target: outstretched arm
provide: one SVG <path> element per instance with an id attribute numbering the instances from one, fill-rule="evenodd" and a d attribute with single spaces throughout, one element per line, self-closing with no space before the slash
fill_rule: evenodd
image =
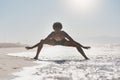
<path id="1" fill-rule="evenodd" d="M 63 33 L 65 33 L 65 37 L 71 41 L 76 43 L 78 45 L 82 47 L 82 48 L 89 49 L 91 47 L 87 46 L 84 46 L 79 43 L 75 41 L 65 32 Z"/>
<path id="2" fill-rule="evenodd" d="M 36 47 L 40 44 L 40 42 L 30 47 L 28 46 L 24 48 L 28 49 L 32 49 Z M 44 40 L 47 40 L 51 38 L 53 33 L 54 32 L 50 33 Z"/>
<path id="3" fill-rule="evenodd" d="M 27 46 L 28 47 L 24 47 L 29 50 L 30 49 L 32 49 L 38 46 L 40 42 L 31 47 Z"/>
<path id="4" fill-rule="evenodd" d="M 70 37 L 67 33 L 63 31 L 65 35 L 66 38 L 71 41 L 75 41 L 71 38 L 73 37 Z"/>
<path id="5" fill-rule="evenodd" d="M 51 38 L 53 34 L 53 32 L 52 32 L 43 40 L 47 40 Z"/>

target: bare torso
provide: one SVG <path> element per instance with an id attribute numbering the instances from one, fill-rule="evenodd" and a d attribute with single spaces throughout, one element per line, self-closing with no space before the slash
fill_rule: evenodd
<path id="1" fill-rule="evenodd" d="M 53 35 L 52 33 L 51 38 L 55 39 L 56 41 L 60 41 L 65 38 L 65 33 L 62 31 L 58 31 L 60 32 L 53 32 Z"/>

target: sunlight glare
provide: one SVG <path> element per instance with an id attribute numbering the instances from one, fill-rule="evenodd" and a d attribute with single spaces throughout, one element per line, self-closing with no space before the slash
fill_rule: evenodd
<path id="1" fill-rule="evenodd" d="M 96 6 L 97 8 L 98 2 L 100 0 L 65 0 L 64 2 L 66 7 L 68 7 L 66 8 L 72 11 L 72 12 L 79 13 L 87 13 L 93 10 L 95 10 Z"/>

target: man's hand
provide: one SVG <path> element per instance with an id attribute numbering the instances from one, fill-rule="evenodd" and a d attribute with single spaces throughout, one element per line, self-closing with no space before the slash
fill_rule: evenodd
<path id="1" fill-rule="evenodd" d="M 26 46 L 28 47 L 24 47 L 28 50 L 33 48 Z"/>
<path id="2" fill-rule="evenodd" d="M 86 49 L 90 49 L 92 47 L 89 46 L 87 46 L 82 48 Z"/>

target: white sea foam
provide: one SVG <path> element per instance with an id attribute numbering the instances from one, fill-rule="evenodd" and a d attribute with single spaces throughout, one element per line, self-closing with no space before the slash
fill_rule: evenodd
<path id="1" fill-rule="evenodd" d="M 87 56 L 89 56 L 90 60 L 85 61 L 82 56 L 78 53 L 76 49 L 71 47 L 55 46 L 56 47 L 45 46 L 42 50 L 39 57 L 40 60 L 34 62 L 36 63 L 40 64 L 39 65 L 32 67 L 27 67 L 23 68 L 23 70 L 19 72 L 13 73 L 13 75 L 18 76 L 15 78 L 11 80 L 120 80 L 120 46 L 110 45 L 110 44 L 108 45 L 100 45 L 94 46 L 89 50 L 85 50 Z M 24 57 L 31 58 L 35 56 L 36 52 L 21 52 L 23 53 L 18 53 L 14 54 L 12 53 L 8 54 L 8 55 Z"/>

